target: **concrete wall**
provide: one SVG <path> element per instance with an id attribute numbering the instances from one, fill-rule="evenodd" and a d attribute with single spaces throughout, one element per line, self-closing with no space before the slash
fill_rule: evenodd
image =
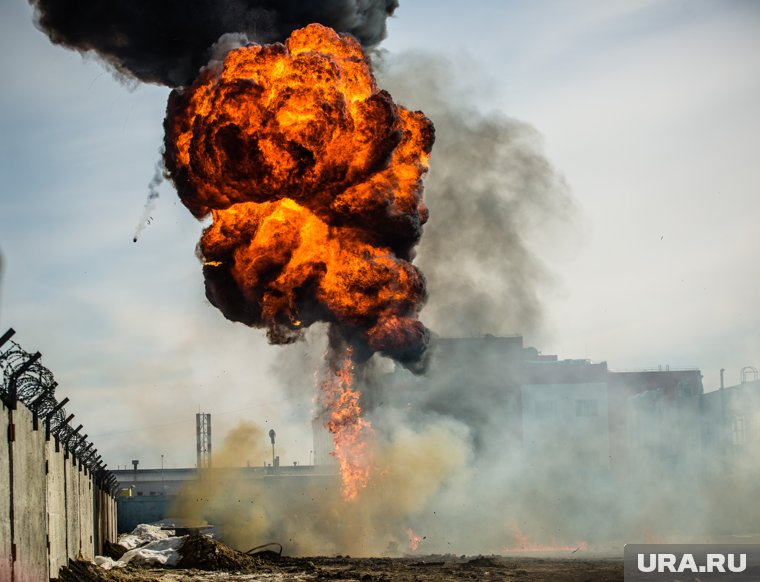
<path id="1" fill-rule="evenodd" d="M 8 410 L 4 404 L 0 404 L 0 428 L 3 432 L 0 436 L 0 580 L 11 580 L 12 559 L 10 515 L 11 509 L 10 497 L 9 464 L 9 441 L 7 437 L 8 421 Z"/>
<path id="2" fill-rule="evenodd" d="M 66 547 L 67 536 L 66 517 L 65 465 L 64 456 L 54 438 L 46 442 L 48 465 L 48 472 L 47 476 L 48 486 L 47 500 L 48 508 L 48 533 L 50 545 L 49 562 L 50 572 L 58 572 L 60 568 L 66 565 L 68 557 Z"/>
<path id="3" fill-rule="evenodd" d="M 66 506 L 65 504 L 66 524 L 67 556 L 71 558 L 76 558 L 79 552 L 80 547 L 79 524 L 79 508 L 77 468 L 75 464 L 75 460 L 71 455 L 65 454 L 65 484 Z"/>
<path id="4" fill-rule="evenodd" d="M 13 451 L 13 503 L 14 541 L 16 548 L 16 558 L 14 566 L 14 581 L 25 582 L 36 582 L 47 579 L 48 561 L 46 537 L 47 533 L 45 455 L 45 430 L 33 429 L 32 413 L 21 404 L 12 414 L 15 425 L 15 440 L 11 444 Z"/>
<path id="5" fill-rule="evenodd" d="M 94 550 L 94 518 L 93 514 L 94 506 L 94 498 L 93 481 L 87 468 L 79 465 L 79 488 L 80 510 L 80 554 L 84 559 L 93 560 L 95 555 Z"/>
<path id="6" fill-rule="evenodd" d="M 116 508 L 114 500 L 108 491 L 101 489 L 98 482 L 76 457 L 61 450 L 54 437 L 47 439 L 44 422 L 35 423 L 32 413 L 20 401 L 14 410 L 10 410 L 4 402 L 0 411 L 0 582 L 35 582 L 57 577 L 60 568 L 74 558 L 92 559 L 104 541 L 116 541 Z"/>
<path id="7" fill-rule="evenodd" d="M 93 542 L 94 550 L 96 555 L 103 555 L 103 546 L 105 540 L 114 541 L 117 536 L 115 524 L 116 512 L 114 499 L 106 489 L 96 485 L 96 489 L 94 495 L 94 517 Z"/>

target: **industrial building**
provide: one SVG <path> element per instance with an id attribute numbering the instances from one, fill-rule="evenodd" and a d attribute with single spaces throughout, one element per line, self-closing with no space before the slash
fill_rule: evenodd
<path id="1" fill-rule="evenodd" d="M 525 346 L 521 336 L 503 337 L 486 336 L 475 338 L 443 338 L 435 341 L 428 372 L 418 377 L 400 368 L 367 384 L 363 391 L 363 407 L 370 412 L 387 404 L 413 413 L 446 415 L 468 426 L 476 450 L 488 454 L 513 454 L 525 459 L 541 459 L 547 451 L 565 450 L 569 471 L 625 478 L 658 466 L 670 474 L 686 466 L 698 466 L 700 460 L 720 455 L 722 465 L 740 466 L 747 461 L 740 448 L 760 436 L 760 380 L 749 380 L 741 385 L 705 394 L 700 369 L 610 370 L 606 362 L 594 362 L 584 359 L 562 359 Z M 231 482 L 254 481 L 260 484 L 271 478 L 334 479 L 335 469 L 331 437 L 318 417 L 313 424 L 315 465 L 311 466 L 208 468 L 205 452 L 210 449 L 210 417 L 197 425 L 208 427 L 208 435 L 199 429 L 197 443 L 199 469 L 140 469 L 113 471 L 122 489 L 131 497 L 119 497 L 120 529 L 127 529 L 135 520 L 165 517 L 171 501 L 186 481 L 202 478 L 204 471 L 212 471 L 215 478 Z M 730 443 L 732 454 L 725 454 Z"/>

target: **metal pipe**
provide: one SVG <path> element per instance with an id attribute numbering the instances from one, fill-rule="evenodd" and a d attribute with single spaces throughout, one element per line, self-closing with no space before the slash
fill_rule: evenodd
<path id="1" fill-rule="evenodd" d="M 60 423 L 53 429 L 51 431 L 52 434 L 55 435 L 67 424 L 76 416 L 72 413 L 65 419 Z"/>
<path id="2" fill-rule="evenodd" d="M 41 357 L 41 353 L 38 351 L 22 364 L 19 369 L 12 373 L 8 386 L 8 391 L 9 409 L 16 410 L 17 394 L 17 383 L 19 378 Z"/>
<path id="3" fill-rule="evenodd" d="M 51 428 L 50 423 L 54 414 L 60 410 L 70 399 L 66 397 L 54 407 L 52 411 L 47 414 L 45 418 L 46 432 L 46 440 L 49 440 L 51 433 Z"/>
<path id="4" fill-rule="evenodd" d="M 79 431 L 84 427 L 81 423 L 77 428 L 72 431 L 66 438 L 64 444 L 68 449 L 71 439 L 77 435 Z"/>
<path id="5" fill-rule="evenodd" d="M 46 417 L 46 422 L 50 422 L 52 418 L 52 416 L 66 404 L 69 402 L 69 398 L 65 397 L 62 401 L 57 404 L 56 405 L 51 412 L 48 413 Z"/>
<path id="6" fill-rule="evenodd" d="M 75 450 L 81 459 L 81 452 L 77 451 L 76 450 L 79 446 L 80 448 L 89 435 L 85 434 L 86 435 L 81 435 L 73 445 L 71 450 Z"/>
<path id="7" fill-rule="evenodd" d="M 9 328 L 0 338 L 0 347 L 1 347 L 15 334 L 15 330 L 13 328 Z"/>

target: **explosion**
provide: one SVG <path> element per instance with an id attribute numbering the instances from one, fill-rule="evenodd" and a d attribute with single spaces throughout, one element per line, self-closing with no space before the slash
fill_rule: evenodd
<path id="1" fill-rule="evenodd" d="M 432 124 L 419 112 L 411 112 L 394 104 L 389 94 L 378 89 L 358 41 L 316 24 L 294 32 L 286 43 L 243 47 L 228 53 L 221 71 L 208 67 L 190 88 L 171 93 L 166 121 L 166 164 L 184 204 L 199 219 L 211 214 L 214 222 L 204 233 L 200 244 L 208 299 L 230 319 L 267 329 L 272 343 L 288 343 L 300 336 L 302 328 L 318 320 L 336 324 L 362 360 L 377 351 L 406 363 L 418 362 L 423 356 L 429 334 L 416 317 L 425 297 L 424 278 L 409 261 L 428 213 L 421 199 L 423 177 L 434 137 Z"/>
<path id="2" fill-rule="evenodd" d="M 338 356 L 342 361 L 332 362 L 329 367 L 328 376 L 322 383 L 318 399 L 319 403 L 328 413 L 326 427 L 334 436 L 334 455 L 338 463 L 342 480 L 342 492 L 344 499 L 351 501 L 355 500 L 360 490 L 364 488 L 369 481 L 371 470 L 371 459 L 368 449 L 368 440 L 372 435 L 372 424 L 361 416 L 360 394 L 354 387 L 352 352 L 350 347 L 332 356 Z"/>
<path id="3" fill-rule="evenodd" d="M 359 395 L 352 387 L 352 367 L 378 352 L 413 368 L 421 366 L 430 334 L 417 317 L 426 296 L 424 277 L 410 261 L 429 213 L 422 200 L 422 180 L 434 139 L 433 125 L 423 114 L 398 107 L 387 92 L 379 90 L 358 41 L 314 23 L 293 33 L 284 44 L 254 45 L 230 51 L 220 66 L 208 66 L 189 88 L 172 91 L 166 112 L 165 163 L 183 203 L 199 219 L 212 215 L 213 222 L 204 232 L 199 245 L 208 299 L 229 319 L 267 330 L 271 343 L 293 343 L 312 322 L 328 321 L 342 353 L 329 359 L 329 378 L 323 383 L 320 401 L 330 411 L 328 428 L 333 431 L 346 499 L 353 499 L 370 476 L 362 438 L 371 428 L 360 416 Z"/>

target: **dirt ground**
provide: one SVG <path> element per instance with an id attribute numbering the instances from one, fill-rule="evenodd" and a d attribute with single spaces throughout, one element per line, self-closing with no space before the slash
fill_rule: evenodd
<path id="1" fill-rule="evenodd" d="M 623 560 L 588 559 L 581 557 L 536 558 L 530 557 L 474 557 L 428 556 L 423 558 L 352 558 L 346 557 L 282 558 L 275 560 L 257 560 L 240 570 L 152 569 L 128 568 L 121 570 L 104 571 L 93 564 L 74 563 L 69 567 L 70 573 L 61 577 L 62 582 L 78 581 L 128 582 L 235 581 L 316 581 L 320 580 L 370 582 L 442 582 L 462 580 L 511 581 L 528 582 L 543 581 L 592 582 L 623 581 Z"/>
<path id="2" fill-rule="evenodd" d="M 441 582 L 462 580 L 531 582 L 538 581 L 600 582 L 624 580 L 622 559 L 603 559 L 587 557 L 577 553 L 550 557 L 504 556 L 477 556 L 431 555 L 423 557 L 388 558 L 352 558 L 348 556 L 324 557 L 287 557 L 269 549 L 251 555 L 236 550 L 205 535 L 189 535 L 179 550 L 180 558 L 176 568 L 159 569 L 135 566 L 130 562 L 126 568 L 105 570 L 92 563 L 80 561 L 71 562 L 60 574 L 59 582 L 170 582 L 223 580 L 228 581 L 319 581 L 326 580 L 348 582 Z"/>

